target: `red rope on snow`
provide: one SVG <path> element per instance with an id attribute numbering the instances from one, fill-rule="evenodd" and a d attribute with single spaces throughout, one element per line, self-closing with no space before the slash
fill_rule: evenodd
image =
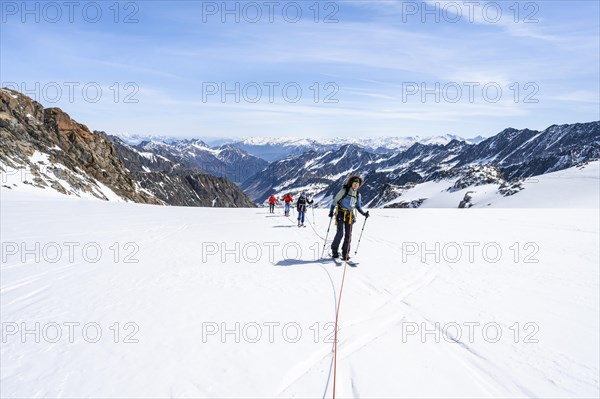
<path id="1" fill-rule="evenodd" d="M 333 399 L 335 399 L 336 385 L 336 381 L 337 373 L 336 375 L 337 355 L 337 345 L 338 319 L 343 289 L 347 264 L 348 254 L 350 250 L 350 245 L 352 230 L 353 222 L 350 226 L 348 241 L 347 252 L 345 256 L 344 267 L 342 282 L 338 299 L 335 322 L 334 341 L 334 367 L 333 390 Z"/>

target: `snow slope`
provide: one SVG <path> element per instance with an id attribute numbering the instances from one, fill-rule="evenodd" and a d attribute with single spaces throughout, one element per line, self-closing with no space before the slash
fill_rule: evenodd
<path id="1" fill-rule="evenodd" d="M 3 192 L 7 190 L 17 191 L 21 193 L 30 193 L 33 199 L 50 197 L 59 198 L 79 197 L 86 199 L 96 199 L 105 198 L 109 201 L 126 202 L 127 200 L 119 196 L 109 187 L 89 175 L 80 169 L 76 172 L 70 170 L 62 164 L 50 162 L 49 155 L 35 150 L 30 159 L 31 163 L 35 164 L 42 173 L 34 173 L 30 165 L 12 161 L 18 166 L 13 167 L 0 161 L 0 167 L 3 171 L 0 175 L 0 182 Z M 55 189 L 54 184 L 60 186 L 69 194 L 64 194 Z M 69 176 L 79 185 L 73 186 L 65 176 Z M 35 186 L 31 183 L 34 179 L 39 179 Z M 95 195 L 86 190 L 94 190 Z"/>
<path id="2" fill-rule="evenodd" d="M 308 211 L 307 228 L 298 229 L 293 219 L 261 209 L 224 209 L 169 207 L 36 196 L 35 194 L 1 189 L 2 264 L 0 270 L 0 305 L 2 325 L 0 397 L 332 397 L 332 325 L 344 267 L 318 259 L 329 221 L 324 210 Z M 438 209 L 372 210 L 356 256 L 361 265 L 347 269 L 340 312 L 336 397 L 597 397 L 599 393 L 599 208 L 581 209 L 470 209 Z M 353 253 L 363 221 L 354 226 Z"/>
<path id="3" fill-rule="evenodd" d="M 387 203 L 387 205 L 405 201 L 409 202 L 420 199 L 424 199 L 421 208 L 456 208 L 467 192 L 471 192 L 473 208 L 591 208 L 600 206 L 600 161 L 593 161 L 586 165 L 570 168 L 525 179 L 522 184 L 523 190 L 506 197 L 498 193 L 499 184 L 487 184 L 476 186 L 471 186 L 455 191 L 447 191 L 448 188 L 453 186 L 457 179 L 445 179 L 417 184 L 413 187 L 403 192 L 401 196 Z"/>
<path id="4" fill-rule="evenodd" d="M 600 161 L 593 161 L 586 165 L 566 169 L 528 178 L 523 183 L 524 190 L 514 195 L 497 200 L 493 205 L 497 207 L 530 207 L 549 208 L 556 207 L 565 208 L 588 207 L 600 207 Z"/>

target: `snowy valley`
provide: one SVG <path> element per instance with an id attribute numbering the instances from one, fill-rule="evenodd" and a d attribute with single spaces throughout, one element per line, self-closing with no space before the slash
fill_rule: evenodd
<path id="1" fill-rule="evenodd" d="M 599 212 L 598 207 L 559 209 L 381 209 L 356 224 L 351 253 L 360 266 L 346 269 L 320 257 L 328 224 L 325 210 L 308 213 L 308 228 L 297 229 L 294 218 L 260 209 L 170 207 L 76 198 L 33 188 L 20 192 L 3 188 L 1 205 L 2 261 L 1 270 L 2 357 L 1 397 L 331 397 L 333 385 L 333 325 L 344 272 L 345 284 L 340 304 L 336 383 L 336 397 L 598 397 L 599 391 Z M 592 201 L 598 201 L 598 191 L 588 191 Z M 357 249 L 358 229 L 365 228 Z"/>

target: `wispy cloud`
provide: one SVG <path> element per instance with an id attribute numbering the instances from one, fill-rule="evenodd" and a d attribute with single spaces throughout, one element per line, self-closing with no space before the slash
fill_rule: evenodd
<path id="1" fill-rule="evenodd" d="M 526 9 L 528 2 L 519 2 L 519 21 L 515 22 L 514 2 L 501 3 L 505 17 L 494 23 L 480 13 L 486 2 L 480 2 L 471 22 L 467 2 L 442 0 L 423 2 L 370 1 L 339 1 L 338 23 L 315 23 L 309 14 L 294 25 L 285 21 L 250 23 L 221 23 L 219 17 L 203 24 L 200 2 L 141 2 L 138 24 L 25 24 L 9 22 L 2 25 L 0 64 L 3 82 L 23 82 L 31 88 L 32 82 L 97 82 L 111 95 L 111 84 L 133 82 L 138 86 L 137 105 L 116 101 L 107 96 L 97 103 L 63 101 L 56 104 L 94 129 L 191 136 L 199 132 L 229 135 L 249 131 L 264 135 L 290 131 L 305 135 L 378 135 L 392 132 L 428 135 L 451 132 L 465 135 L 492 134 L 507 126 L 542 127 L 559 122 L 599 119 L 597 94 L 600 45 L 597 2 L 545 2 Z M 203 90 L 207 82 L 232 88 L 237 84 L 276 82 L 280 85 L 273 101 L 230 101 L 221 102 L 218 94 L 203 102 Z M 428 20 L 406 8 L 407 3 L 445 11 L 450 19 L 463 16 L 458 22 Z M 292 81 L 304 88 L 301 100 L 294 104 L 282 98 L 281 86 Z M 322 100 L 326 83 L 335 83 L 337 103 L 313 102 L 315 83 Z M 459 101 L 452 102 L 452 87 L 459 86 L 464 91 L 472 81 L 478 84 L 474 101 L 467 101 L 466 90 Z M 497 102 L 486 101 L 480 90 L 486 84 L 500 86 L 503 95 Z M 528 82 L 537 85 L 537 103 L 525 103 Z M 406 97 L 406 85 L 424 87 L 428 94 L 422 97 L 420 92 Z M 524 18 L 537 18 L 537 23 L 524 23 Z"/>

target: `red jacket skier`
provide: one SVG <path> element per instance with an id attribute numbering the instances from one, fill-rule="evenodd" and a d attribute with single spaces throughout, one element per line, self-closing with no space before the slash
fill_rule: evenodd
<path id="1" fill-rule="evenodd" d="M 276 202 L 277 204 L 277 199 L 275 196 L 275 194 L 272 194 L 268 200 L 269 203 L 270 213 L 274 213 L 274 209 Z"/>
<path id="2" fill-rule="evenodd" d="M 290 206 L 290 205 L 293 200 L 293 198 L 290 193 L 287 193 L 282 199 L 285 203 L 285 216 L 289 216 Z"/>

